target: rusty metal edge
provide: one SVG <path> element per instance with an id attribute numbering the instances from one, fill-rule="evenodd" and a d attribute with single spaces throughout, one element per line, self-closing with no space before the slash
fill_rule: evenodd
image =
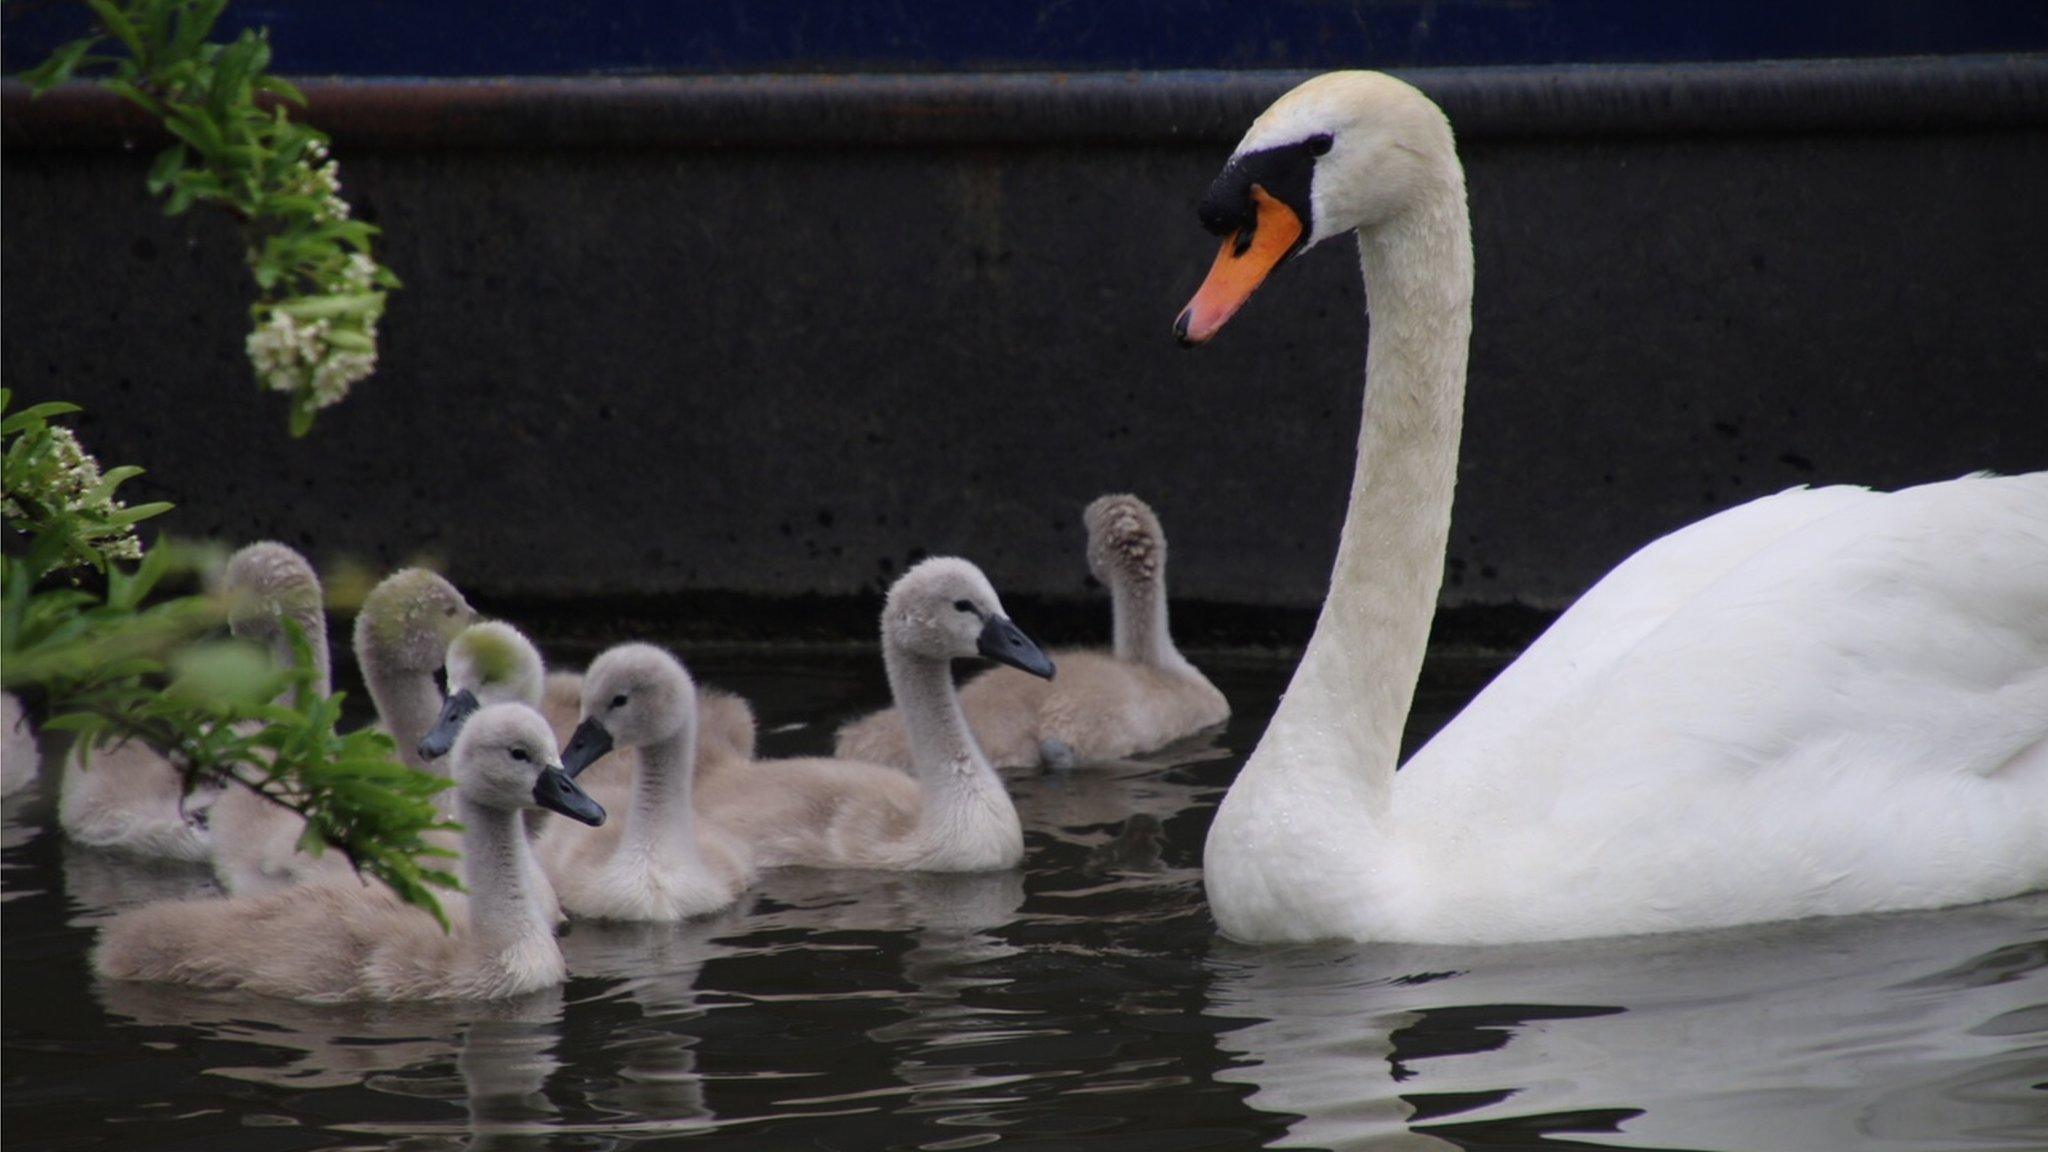
<path id="1" fill-rule="evenodd" d="M 1229 144 L 1269 101 L 1310 74 L 1263 72 L 768 75 L 437 79 L 301 79 L 313 120 L 345 144 L 392 148 L 765 147 Z M 1397 72 L 1441 103 L 1463 138 L 1925 130 L 2048 126 L 2048 54 L 1709 64 L 1446 69 Z M 9 149 L 105 148 L 147 140 L 153 129 L 140 114 L 98 88 L 72 84 L 33 100 L 23 83 L 0 84 L 0 141 Z"/>

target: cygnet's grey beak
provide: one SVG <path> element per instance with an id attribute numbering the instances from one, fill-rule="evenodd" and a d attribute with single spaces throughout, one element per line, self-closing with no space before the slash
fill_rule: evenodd
<path id="1" fill-rule="evenodd" d="M 603 807 L 578 786 L 562 768 L 550 766 L 542 770 L 533 788 L 533 800 L 541 807 L 594 827 L 603 825 L 607 815 Z"/>
<path id="2" fill-rule="evenodd" d="M 434 727 L 419 741 L 416 750 L 421 759 L 431 761 L 449 753 L 466 720 L 481 707 L 472 691 L 463 689 L 448 697 Z"/>
<path id="3" fill-rule="evenodd" d="M 563 753 L 563 771 L 572 779 L 609 752 L 614 747 L 611 735 L 594 716 L 583 720 L 574 731 Z"/>
<path id="4" fill-rule="evenodd" d="M 978 638 L 977 649 L 982 656 L 1019 669 L 1032 675 L 1049 680 L 1055 676 L 1055 666 L 1034 641 L 1008 619 L 1000 616 L 989 616 Z"/>

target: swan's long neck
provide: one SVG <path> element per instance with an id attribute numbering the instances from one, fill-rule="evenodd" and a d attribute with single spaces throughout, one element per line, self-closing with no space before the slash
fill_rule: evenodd
<path id="1" fill-rule="evenodd" d="M 1367 379 L 1356 469 L 1329 594 L 1301 664 L 1254 759 L 1299 771 L 1347 771 L 1376 816 L 1390 806 L 1394 771 L 1441 584 L 1455 481 L 1471 323 L 1472 255 L 1462 176 L 1453 163 L 1434 193 L 1404 216 L 1359 236 L 1370 314 Z"/>
<path id="2" fill-rule="evenodd" d="M 552 934 L 552 927 L 527 884 L 527 877 L 536 871 L 521 821 L 513 811 L 479 805 L 465 798 L 457 801 L 458 818 L 464 826 L 462 867 L 464 883 L 470 895 L 469 906 L 472 934 L 482 955 L 494 955 L 507 950 L 536 934 Z"/>
<path id="3" fill-rule="evenodd" d="M 948 661 L 931 659 L 891 646 L 885 648 L 885 666 L 892 696 L 905 723 L 913 772 L 924 788 L 928 803 L 971 794 L 991 786 L 999 790 L 1002 786 L 974 740 L 961 709 Z"/>
<path id="4" fill-rule="evenodd" d="M 424 761 L 418 756 L 417 745 L 437 721 L 443 704 L 431 674 L 391 666 L 374 659 L 366 659 L 362 671 L 370 696 L 391 737 L 396 743 L 401 761 L 414 770 L 447 776 L 446 760 Z"/>
<path id="5" fill-rule="evenodd" d="M 642 856 L 658 853 L 667 856 L 695 857 L 697 846 L 697 830 L 693 799 L 696 735 L 694 722 L 671 738 L 639 747 L 641 765 L 636 777 L 635 797 L 622 838 L 622 850 Z"/>
<path id="6" fill-rule="evenodd" d="M 1172 670 L 1186 667 L 1187 663 L 1173 643 L 1169 628 L 1167 594 L 1163 578 L 1147 579 L 1124 577 L 1112 583 L 1113 650 L 1117 659 Z"/>

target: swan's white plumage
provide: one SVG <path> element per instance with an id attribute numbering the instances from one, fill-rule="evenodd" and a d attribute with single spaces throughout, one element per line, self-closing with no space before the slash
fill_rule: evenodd
<path id="1" fill-rule="evenodd" d="M 1441 558 L 1457 434 L 1469 309 L 1469 236 L 1450 138 L 1424 97 L 1387 78 L 1345 73 L 1312 81 L 1260 119 L 1261 145 L 1332 130 L 1336 164 L 1317 166 L 1317 237 L 1358 225 L 1374 324 L 1360 467 L 1329 602 L 1293 686 L 1211 827 L 1205 876 L 1220 928 L 1245 940 L 1355 939 L 1492 942 L 1647 932 L 1984 901 L 2048 885 L 2048 474 L 1966 478 L 1885 494 L 1850 487 L 1791 491 L 1729 510 L 1650 544 L 1604 579 L 1396 774 L 1388 731 L 1405 713 Z M 1356 161 L 1388 143 L 1411 158 L 1399 187 L 1366 190 L 1378 166 Z"/>

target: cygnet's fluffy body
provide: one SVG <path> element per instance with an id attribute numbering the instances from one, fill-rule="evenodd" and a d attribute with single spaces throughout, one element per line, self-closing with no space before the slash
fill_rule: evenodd
<path id="1" fill-rule="evenodd" d="M 314 690 L 323 696 L 329 692 L 329 649 L 322 588 L 312 565 L 296 551 L 277 542 L 258 542 L 231 555 L 220 584 L 234 635 L 266 647 L 281 668 L 295 659 L 287 622 L 297 627 L 310 648 L 317 677 Z M 299 850 L 306 824 L 300 816 L 244 787 L 227 787 L 206 812 L 213 847 L 212 862 L 216 878 L 227 891 L 240 895 L 270 892 L 313 881 L 343 881 L 354 875 L 344 855 L 334 852 L 313 854 Z"/>
<path id="2" fill-rule="evenodd" d="M 986 871 L 1015 867 L 1023 856 L 1021 825 L 1009 796 L 968 730 L 951 677 L 951 661 L 982 654 L 1050 677 L 1053 666 L 1006 616 L 994 589 L 976 566 L 956 558 L 932 558 L 908 570 L 890 591 L 882 617 L 882 645 L 893 696 L 908 722 L 910 775 L 886 766 L 844 759 L 813 758 L 759 762 L 704 782 L 699 792 L 700 806 L 747 845 L 759 867 L 792 865 L 934 871 Z"/>
<path id="3" fill-rule="evenodd" d="M 433 771 L 417 754 L 416 745 L 438 717 L 441 696 L 432 676 L 441 668 L 448 644 L 475 616 L 457 588 L 438 575 L 421 569 L 403 569 L 380 582 L 365 599 L 355 625 L 355 650 L 385 727 L 397 744 L 400 760 L 416 770 Z M 242 788 L 228 788 L 209 812 L 215 875 L 229 892 L 242 895 L 276 891 L 312 881 L 353 881 L 353 871 L 340 853 L 309 854 L 298 849 L 306 827 L 302 817 Z M 318 578 L 303 557 L 284 545 L 267 542 L 244 547 L 231 558 L 222 586 L 229 599 L 230 623 L 237 635 L 270 645 L 280 663 L 292 658 L 284 620 L 293 621 L 311 644 L 320 678 L 315 690 L 327 692 L 328 643 Z M 453 812 L 453 793 L 443 792 L 444 811 Z"/>
<path id="4" fill-rule="evenodd" d="M 75 742 L 65 759 L 59 786 L 59 821 L 67 836 L 81 844 L 145 856 L 197 862 L 209 859 L 211 839 L 189 812 L 182 773 L 166 759 L 142 743 L 129 741 L 89 750 Z"/>
<path id="5" fill-rule="evenodd" d="M 482 709 L 497 704 L 519 704 L 533 709 L 543 701 L 546 670 L 538 649 L 518 628 L 501 621 L 484 621 L 469 625 L 450 641 L 444 657 L 448 694 L 439 719 L 414 749 L 418 756 L 438 769 L 470 718 Z M 553 885 L 531 852 L 524 858 L 529 869 L 525 884 L 553 922 L 560 922 L 561 911 Z M 544 810 L 530 809 L 523 814 L 523 823 L 530 839 L 548 822 Z M 439 831 L 428 838 L 434 846 L 461 850 L 460 838 Z"/>
<path id="6" fill-rule="evenodd" d="M 472 898 L 451 912 L 452 930 L 446 932 L 424 911 L 403 905 L 384 888 L 354 883 L 310 885 L 260 896 L 163 902 L 121 914 L 105 928 L 92 958 L 96 972 L 110 979 L 162 981 L 314 1001 L 496 999 L 560 984 L 566 972 L 551 920 L 523 884 L 529 850 L 516 814 L 522 809 L 542 804 L 589 821 L 604 816 L 560 770 L 554 740 L 541 716 L 520 705 L 497 705 L 477 712 L 465 726 L 452 754 L 465 838 L 463 872 Z"/>
<path id="7" fill-rule="evenodd" d="M 1056 680 L 1042 680 L 1010 668 L 995 668 L 977 675 L 960 690 L 961 707 L 989 762 L 1001 768 L 1102 763 L 1147 753 L 1227 720 L 1230 710 L 1223 694 L 1174 647 L 1168 626 L 1165 580 L 1166 540 L 1156 515 L 1134 495 L 1106 495 L 1084 510 L 1089 569 L 1112 592 L 1114 650 L 1060 650 L 1051 654 L 1060 671 Z M 841 757 L 910 767 L 909 739 L 900 713 L 894 707 L 851 723 L 840 730 L 835 751 Z"/>
<path id="8" fill-rule="evenodd" d="M 12 795 L 33 783 L 39 774 L 40 758 L 36 736 L 23 706 L 13 692 L 0 693 L 0 796 Z"/>
<path id="9" fill-rule="evenodd" d="M 65 760 L 59 787 L 59 820 L 67 835 L 79 843 L 149 856 L 204 863 L 213 856 L 218 818 L 233 821 L 262 809 L 282 810 L 240 789 L 188 796 L 183 775 L 173 764 L 143 743 L 130 741 L 91 750 L 75 743 Z M 284 594 L 295 606 L 303 600 L 296 582 L 302 576 L 311 582 L 314 615 L 318 615 L 319 588 L 304 560 L 282 545 L 258 543 L 234 555 L 222 580 L 231 623 L 241 635 L 243 624 L 266 609 L 276 609 L 273 594 Z M 325 668 L 325 633 L 323 620 L 307 629 Z M 213 812 L 221 800 L 231 801 L 227 812 Z M 204 824 L 195 814 L 206 808 Z"/>
<path id="10" fill-rule="evenodd" d="M 672 655 L 648 644 L 625 644 L 602 653 L 581 679 L 580 720 L 564 754 L 567 770 L 579 775 L 615 749 L 636 748 L 640 764 L 629 776 L 587 783 L 594 796 L 622 818 L 593 833 L 554 821 L 541 838 L 540 854 L 566 910 L 571 916 L 610 920 L 675 921 L 729 907 L 752 881 L 754 870 L 744 844 L 736 843 L 717 822 L 699 819 L 695 804 L 699 694 L 687 671 Z"/>

